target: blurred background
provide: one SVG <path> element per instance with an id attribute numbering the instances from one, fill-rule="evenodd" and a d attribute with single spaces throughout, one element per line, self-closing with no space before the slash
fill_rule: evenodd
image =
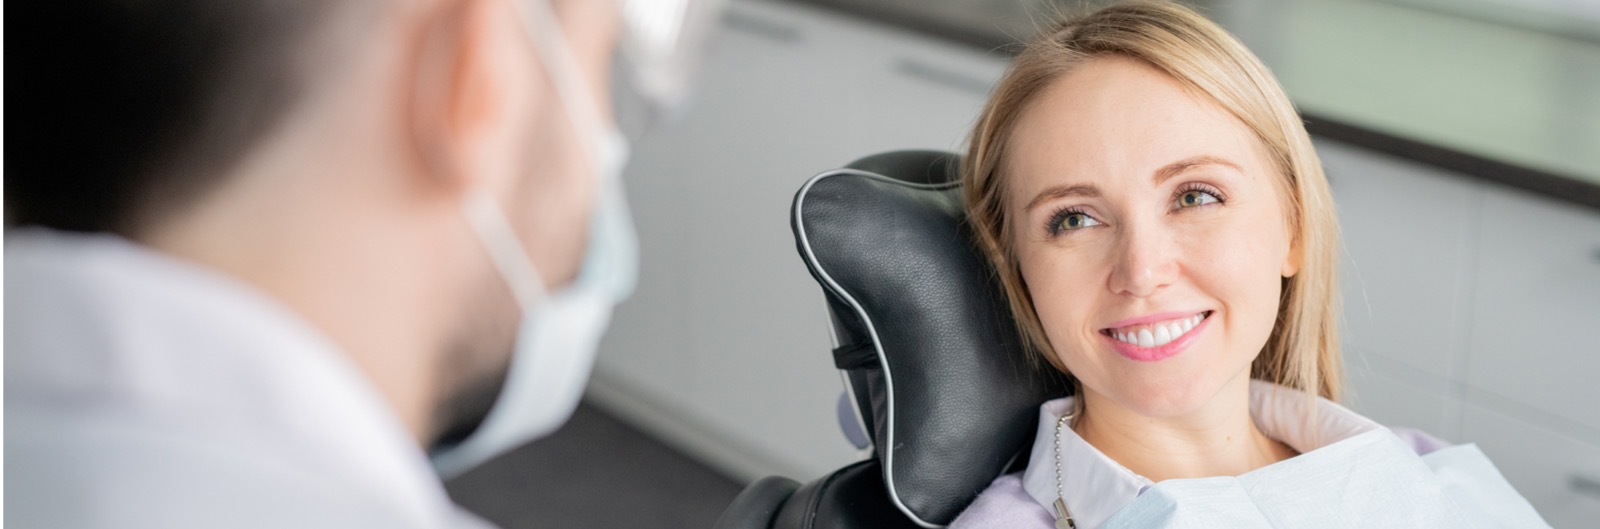
<path id="1" fill-rule="evenodd" d="M 733 0 L 714 37 L 692 102 L 682 117 L 642 139 L 626 178 L 644 249 L 641 288 L 619 311 L 602 349 L 584 405 L 568 427 L 449 484 L 457 501 L 507 527 L 708 526 L 746 482 L 775 473 L 805 482 L 865 456 L 841 431 L 839 374 L 833 369 L 823 296 L 797 255 L 789 225 L 790 200 L 807 177 L 869 154 L 912 147 L 961 151 L 965 135 L 1017 43 L 1062 12 L 1090 8 L 1096 2 L 1031 0 Z M 1235 33 L 1271 67 L 1305 116 L 1332 182 L 1343 228 L 1346 361 L 1350 390 L 1346 404 L 1384 424 L 1422 429 L 1452 442 L 1476 442 L 1556 528 L 1592 527 L 1600 517 L 1600 342 L 1591 333 L 1600 328 L 1600 0 L 1222 0 L 1191 3 Z"/>

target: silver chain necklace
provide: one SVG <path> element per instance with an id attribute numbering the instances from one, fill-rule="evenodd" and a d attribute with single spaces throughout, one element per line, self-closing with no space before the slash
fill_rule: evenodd
<path id="1" fill-rule="evenodd" d="M 1056 425 L 1054 443 L 1055 465 L 1055 473 L 1058 496 L 1054 503 L 1054 507 L 1056 511 L 1056 529 L 1076 529 L 1076 525 L 1068 510 L 1064 500 L 1063 483 L 1061 468 L 1061 432 L 1067 423 L 1074 418 L 1077 413 L 1073 410 L 1059 418 Z"/>

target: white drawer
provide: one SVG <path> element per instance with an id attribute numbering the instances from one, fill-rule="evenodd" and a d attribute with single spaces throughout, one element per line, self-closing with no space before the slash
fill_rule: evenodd
<path id="1" fill-rule="evenodd" d="M 1345 351 L 1346 391 L 1342 404 L 1363 415 L 1385 426 L 1420 430 L 1442 438 L 1452 438 L 1456 432 L 1449 431 L 1445 422 L 1447 404 L 1455 401 L 1444 396 L 1450 391 L 1446 382 L 1384 357 L 1368 354 L 1359 348 L 1347 347 Z"/>
<path id="2" fill-rule="evenodd" d="M 1600 521 L 1600 468 L 1600 447 L 1467 403 L 1462 406 L 1462 435 L 1453 441 L 1476 442 L 1512 485 L 1525 497 L 1555 529 L 1593 529 Z"/>
<path id="3" fill-rule="evenodd" d="M 1463 287 L 1469 284 L 1480 183 L 1447 172 L 1331 141 L 1318 140 L 1317 148 L 1328 173 L 1337 206 L 1345 249 L 1341 273 L 1346 344 L 1394 360 L 1443 379 L 1458 378 L 1457 367 L 1464 329 L 1466 296 Z"/>
<path id="4" fill-rule="evenodd" d="M 1600 320 L 1600 212 L 1508 190 L 1486 193 L 1482 204 L 1481 241 L 1467 361 L 1467 382 L 1474 386 L 1594 428 L 1600 428 Z"/>

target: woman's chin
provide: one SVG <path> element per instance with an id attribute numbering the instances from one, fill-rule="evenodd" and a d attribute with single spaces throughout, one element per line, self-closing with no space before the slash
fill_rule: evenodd
<path id="1" fill-rule="evenodd" d="M 1141 416 L 1152 418 L 1171 418 L 1189 415 L 1207 406 L 1218 394 L 1219 386 L 1202 377 L 1191 376 L 1185 377 L 1119 381 L 1111 391 L 1101 394 L 1109 403 Z"/>

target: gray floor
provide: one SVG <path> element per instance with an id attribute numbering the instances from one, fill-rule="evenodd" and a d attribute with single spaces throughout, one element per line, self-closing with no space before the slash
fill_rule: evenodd
<path id="1" fill-rule="evenodd" d="M 633 527 L 672 528 L 709 528 L 743 485 L 695 461 L 589 405 L 583 403 L 564 428 L 552 436 L 531 443 L 445 484 L 455 502 L 506 529 L 535 528 L 610 528 Z"/>

